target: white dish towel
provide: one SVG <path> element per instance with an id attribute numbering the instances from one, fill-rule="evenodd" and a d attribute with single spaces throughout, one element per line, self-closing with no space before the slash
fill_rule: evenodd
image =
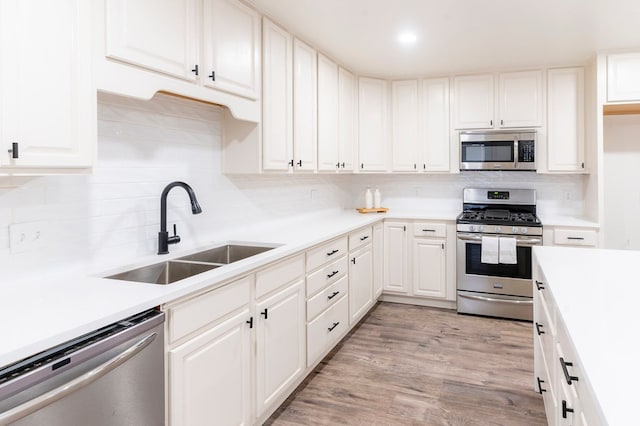
<path id="1" fill-rule="evenodd" d="M 499 263 L 504 264 L 517 264 L 517 258 L 516 239 L 512 237 L 499 237 Z"/>
<path id="2" fill-rule="evenodd" d="M 482 236 L 481 249 L 481 262 L 488 264 L 499 264 L 499 237 Z"/>

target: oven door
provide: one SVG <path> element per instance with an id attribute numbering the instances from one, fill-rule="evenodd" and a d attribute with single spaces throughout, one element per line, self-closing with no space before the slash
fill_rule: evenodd
<path id="1" fill-rule="evenodd" d="M 482 234 L 464 233 L 458 232 L 457 237 L 457 290 L 509 295 L 516 296 L 533 297 L 533 293 L 531 281 L 532 275 L 532 262 L 531 247 L 542 243 L 542 237 L 526 236 L 516 236 L 517 264 L 487 264 L 481 262 L 482 245 L 481 244 Z"/>

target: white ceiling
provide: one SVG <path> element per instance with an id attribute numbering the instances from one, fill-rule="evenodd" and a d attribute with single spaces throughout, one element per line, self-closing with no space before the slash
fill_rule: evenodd
<path id="1" fill-rule="evenodd" d="M 360 74 L 383 77 L 432 76 L 500 69 L 583 64 L 595 50 L 640 47 L 640 0 L 248 0 L 261 11 L 296 35 L 312 44 L 349 69 Z M 414 46 L 401 46 L 397 41 L 398 33 L 407 30 L 415 31 L 419 40 Z"/>

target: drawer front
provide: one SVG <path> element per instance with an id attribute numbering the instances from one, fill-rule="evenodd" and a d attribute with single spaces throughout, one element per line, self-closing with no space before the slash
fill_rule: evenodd
<path id="1" fill-rule="evenodd" d="M 371 242 L 373 233 L 371 226 L 367 227 L 351 233 L 349 236 L 349 251 L 352 251 L 367 244 Z"/>
<path id="2" fill-rule="evenodd" d="M 348 248 L 347 236 L 331 241 L 308 251 L 306 255 L 307 265 L 307 272 L 310 272 L 323 265 L 328 262 L 347 254 L 347 246 Z"/>
<path id="3" fill-rule="evenodd" d="M 312 296 L 321 290 L 325 288 L 338 280 L 346 274 L 348 270 L 348 257 L 343 256 L 327 266 L 311 274 L 307 278 L 307 297 Z"/>
<path id="4" fill-rule="evenodd" d="M 413 226 L 414 232 L 414 236 L 419 237 L 446 237 L 446 224 L 442 223 L 416 222 Z"/>
<path id="5" fill-rule="evenodd" d="M 554 230 L 554 244 L 559 245 L 589 246 L 594 247 L 597 245 L 597 234 L 595 230 L 581 230 L 559 229 Z"/>
<path id="6" fill-rule="evenodd" d="M 171 305 L 167 308 L 168 319 L 169 343 L 172 343 L 195 331 L 213 323 L 231 313 L 250 303 L 250 297 L 251 277 L 246 277 L 186 301 Z"/>
<path id="7" fill-rule="evenodd" d="M 348 297 L 345 295 L 330 308 L 307 325 L 307 366 L 313 365 L 324 352 L 343 335 L 347 328 L 348 324 Z"/>
<path id="8" fill-rule="evenodd" d="M 284 285 L 296 280 L 301 279 L 304 275 L 304 255 L 299 255 L 262 270 L 256 273 L 256 298 L 263 296 Z"/>
<path id="9" fill-rule="evenodd" d="M 331 306 L 341 299 L 343 295 L 347 294 L 348 290 L 348 277 L 343 274 L 342 278 L 307 301 L 307 321 L 310 321 L 323 311 L 328 307 Z"/>

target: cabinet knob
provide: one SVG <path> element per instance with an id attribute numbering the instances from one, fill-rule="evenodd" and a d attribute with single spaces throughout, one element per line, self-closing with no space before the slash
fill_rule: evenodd
<path id="1" fill-rule="evenodd" d="M 504 124 L 502 118 L 500 121 L 500 125 L 503 125 Z"/>
<path id="2" fill-rule="evenodd" d="M 248 324 L 249 324 L 249 328 L 253 328 L 253 317 L 249 317 L 251 318 L 245 322 Z"/>
<path id="3" fill-rule="evenodd" d="M 339 291 L 335 291 L 331 294 L 333 295 L 328 296 L 329 301 L 330 300 L 337 296 L 340 292 Z"/>
<path id="4" fill-rule="evenodd" d="M 17 141 L 12 143 L 12 148 L 7 150 L 9 154 L 10 152 L 12 160 L 13 159 L 18 159 L 19 157 L 19 149 Z"/>
<path id="5" fill-rule="evenodd" d="M 538 335 L 545 334 L 544 330 L 543 332 L 542 329 L 543 325 L 537 322 L 535 324 L 536 331 Z"/>
<path id="6" fill-rule="evenodd" d="M 546 391 L 547 390 L 542 388 L 542 384 L 546 382 L 545 381 L 540 379 L 541 378 L 537 377 L 537 381 L 539 388 L 539 393 L 541 394 Z"/>
<path id="7" fill-rule="evenodd" d="M 567 417 L 567 413 L 573 413 L 574 411 L 574 409 L 572 408 L 568 408 L 567 406 L 567 402 L 566 400 L 562 400 L 562 416 L 565 420 Z"/>
<path id="8" fill-rule="evenodd" d="M 298 166 L 301 167 L 302 167 L 302 160 L 299 160 L 297 163 Z"/>
<path id="9" fill-rule="evenodd" d="M 336 168 L 338 168 L 339 170 L 340 166 L 340 162 L 337 162 L 336 164 Z"/>
<path id="10" fill-rule="evenodd" d="M 199 65 L 198 67 L 197 63 L 191 71 L 197 76 L 199 75 Z"/>
<path id="11" fill-rule="evenodd" d="M 212 71 L 210 75 L 207 77 L 211 78 L 211 80 L 215 82 L 215 71 Z"/>
<path id="12" fill-rule="evenodd" d="M 292 158 L 288 163 L 289 166 L 293 167 L 294 165 L 294 161 Z"/>
<path id="13" fill-rule="evenodd" d="M 260 315 L 263 315 L 265 320 L 268 319 L 268 309 L 266 308 L 265 307 L 264 311 L 261 312 Z"/>
<path id="14" fill-rule="evenodd" d="M 538 290 L 543 290 L 545 288 L 543 284 L 545 283 L 536 280 L 535 283 Z"/>
<path id="15" fill-rule="evenodd" d="M 340 323 L 338 322 L 334 322 L 332 326 L 328 328 L 329 333 L 330 332 L 334 330 Z"/>
<path id="16" fill-rule="evenodd" d="M 490 126 L 493 126 L 493 120 L 490 120 Z"/>
<path id="17" fill-rule="evenodd" d="M 572 367 L 574 363 L 565 361 L 563 357 L 559 358 L 563 373 L 564 375 L 568 385 L 572 385 L 573 381 L 578 381 L 578 377 L 576 376 L 571 376 L 568 371 L 568 367 Z"/>

